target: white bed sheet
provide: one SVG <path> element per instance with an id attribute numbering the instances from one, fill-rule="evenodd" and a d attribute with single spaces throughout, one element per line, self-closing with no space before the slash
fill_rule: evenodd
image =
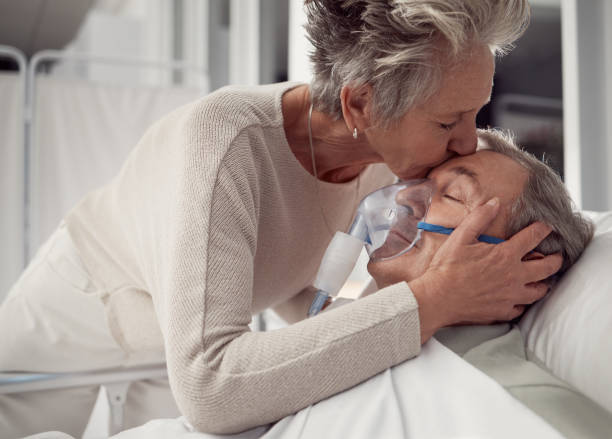
<path id="1" fill-rule="evenodd" d="M 257 428 L 235 435 L 214 435 L 195 432 L 184 418 L 155 420 L 144 425 L 115 435 L 113 439 L 165 439 L 169 438 L 192 439 L 232 439 L 327 438 L 349 437 L 353 439 L 380 437 L 399 438 L 515 438 L 519 437 L 560 438 L 560 434 L 510 395 L 498 384 L 432 338 L 425 346 L 418 358 L 405 362 L 378 375 L 355 387 L 285 418 L 271 426 Z"/>

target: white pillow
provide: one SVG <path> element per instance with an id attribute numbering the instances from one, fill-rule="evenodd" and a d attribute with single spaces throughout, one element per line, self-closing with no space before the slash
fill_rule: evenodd
<path id="1" fill-rule="evenodd" d="M 582 212 L 594 221 L 596 227 L 595 236 L 578 261 L 564 276 L 554 289 L 550 295 L 532 307 L 521 320 L 519 326 L 524 336 L 527 350 L 545 364 L 554 374 L 571 384 L 586 395 L 607 409 L 612 412 L 612 318 L 612 212 L 600 213 Z"/>

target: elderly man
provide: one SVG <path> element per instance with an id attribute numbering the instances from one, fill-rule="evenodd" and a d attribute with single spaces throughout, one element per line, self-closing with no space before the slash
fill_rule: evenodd
<path id="1" fill-rule="evenodd" d="M 493 197 L 498 197 L 500 204 L 500 213 L 487 229 L 478 232 L 505 240 L 533 221 L 541 221 L 550 225 L 554 231 L 534 250 L 526 255 L 525 259 L 535 259 L 551 253 L 561 253 L 565 259 L 558 277 L 575 262 L 591 239 L 593 232 L 592 224 L 572 209 L 572 202 L 560 178 L 547 166 L 529 154 L 518 149 L 510 138 L 499 132 L 490 130 L 479 132 L 479 150 L 475 154 L 450 160 L 431 171 L 429 177 L 436 188 L 425 221 L 453 229 L 468 213 Z M 567 437 L 607 437 L 612 429 L 612 415 L 551 374 L 527 357 L 521 335 L 517 327 L 509 323 L 483 322 L 489 325 L 451 326 L 436 331 L 435 338 L 501 384 L 514 396 L 538 414 Z M 434 276 L 439 267 L 438 250 L 443 246 L 452 244 L 446 235 L 424 231 L 421 238 L 411 250 L 396 258 L 369 263 L 368 269 L 379 288 L 402 281 L 410 282 L 427 272 Z M 448 297 L 435 305 L 439 316 L 452 309 L 456 312 L 458 304 Z M 485 247 L 493 244 L 475 243 L 472 245 Z M 394 234 L 394 239 L 401 239 L 401 232 Z M 481 299 L 476 293 L 472 298 L 476 302 Z M 401 192 L 397 200 L 401 204 Z M 512 245 L 508 242 L 499 245 Z"/>
<path id="2" fill-rule="evenodd" d="M 549 254 L 561 253 L 565 261 L 556 276 L 561 275 L 576 261 L 592 237 L 593 225 L 572 209 L 573 203 L 559 176 L 547 166 L 531 155 L 518 149 L 510 138 L 497 130 L 479 130 L 479 151 L 475 154 L 450 160 L 432 170 L 428 176 L 436 188 L 425 221 L 452 229 L 460 224 L 468 214 L 492 198 L 498 198 L 500 205 L 499 214 L 481 233 L 503 239 L 507 239 L 526 225 L 539 221 L 550 225 L 553 230 L 529 255 L 529 259 L 537 259 Z M 371 262 L 368 267 L 379 288 L 402 280 L 410 282 L 426 273 L 435 275 L 440 262 L 435 255 L 446 241 L 446 235 L 437 233 L 424 233 L 416 248 L 400 257 L 380 262 Z M 452 298 L 445 298 L 444 304 L 435 304 L 444 308 L 453 307 Z M 394 241 L 388 240 L 379 251 L 384 251 L 386 246 L 397 245 Z M 402 192 L 397 195 L 398 204 L 402 204 Z M 394 236 L 402 236 L 399 229 Z M 525 254 L 532 249 L 525 247 Z"/>

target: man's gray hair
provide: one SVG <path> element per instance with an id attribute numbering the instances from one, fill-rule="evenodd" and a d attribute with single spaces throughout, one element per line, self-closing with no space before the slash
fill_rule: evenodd
<path id="1" fill-rule="evenodd" d="M 522 192 L 512 206 L 510 212 L 506 232 L 507 237 L 512 236 L 533 222 L 540 221 L 549 225 L 554 229 L 551 233 L 535 250 L 545 255 L 561 252 L 564 261 L 558 275 L 564 272 L 575 263 L 592 238 L 594 228 L 592 222 L 576 211 L 571 198 L 563 182 L 557 173 L 544 163 L 531 154 L 518 148 L 511 134 L 497 130 L 489 129 L 487 130 L 478 130 L 478 150 L 490 150 L 504 155 L 512 159 L 528 171 L 528 177 Z"/>
<path id="2" fill-rule="evenodd" d="M 315 108 L 339 120 L 342 116 L 340 94 L 342 87 L 349 84 L 357 85 L 370 84 L 373 91 L 373 116 L 384 126 L 398 120 L 411 108 L 423 102 L 439 89 L 443 70 L 449 68 L 478 45 L 488 45 L 493 54 L 503 54 L 510 50 L 514 41 L 520 37 L 528 25 L 530 14 L 528 0 L 306 0 L 307 36 L 315 48 L 310 57 L 313 64 L 313 78 L 310 89 Z"/>

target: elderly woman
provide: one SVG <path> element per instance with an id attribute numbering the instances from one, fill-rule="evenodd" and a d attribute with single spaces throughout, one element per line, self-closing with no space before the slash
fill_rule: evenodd
<path id="1" fill-rule="evenodd" d="M 461 232 L 439 251 L 441 263 L 409 284 L 403 281 L 388 286 L 366 301 L 357 301 L 339 312 L 303 320 L 314 294 L 308 289 L 333 232 L 346 229 L 361 197 L 398 177 L 417 178 L 450 157 L 472 153 L 476 146 L 475 117 L 491 93 L 495 54 L 503 53 L 523 31 L 530 15 L 527 0 L 348 1 L 318 0 L 306 2 L 309 36 L 314 45 L 314 78 L 311 86 L 294 84 L 225 88 L 164 118 L 146 133 L 114 180 L 85 197 L 69 214 L 10 293 L 0 312 L 0 370 L 70 371 L 166 361 L 172 393 L 181 412 L 201 431 L 228 433 L 267 423 L 350 387 L 395 364 L 418 355 L 420 347 L 440 326 L 461 321 L 482 322 L 512 319 L 547 292 L 542 281 L 561 267 L 560 254 L 533 261 L 521 261 L 551 230 L 538 222 L 510 239 L 514 244 L 489 255 L 483 270 L 481 249 L 471 247 L 475 232 L 494 219 L 499 207 L 495 200 L 476 209 L 460 225 Z M 3 396 L 0 424 L 3 431 L 26 433 L 34 429 L 60 429 L 79 436 L 96 393 L 82 391 L 78 398 L 70 393 L 20 395 L 19 401 Z M 153 405 L 163 403 L 163 389 L 156 383 L 133 383 L 128 394 L 126 425 L 135 425 L 151 417 L 172 415 Z M 265 334 L 249 331 L 250 316 L 270 306 L 295 325 Z M 50 416 L 32 420 L 32 406 Z M 440 309 L 437 304 L 447 298 L 457 306 Z"/>

